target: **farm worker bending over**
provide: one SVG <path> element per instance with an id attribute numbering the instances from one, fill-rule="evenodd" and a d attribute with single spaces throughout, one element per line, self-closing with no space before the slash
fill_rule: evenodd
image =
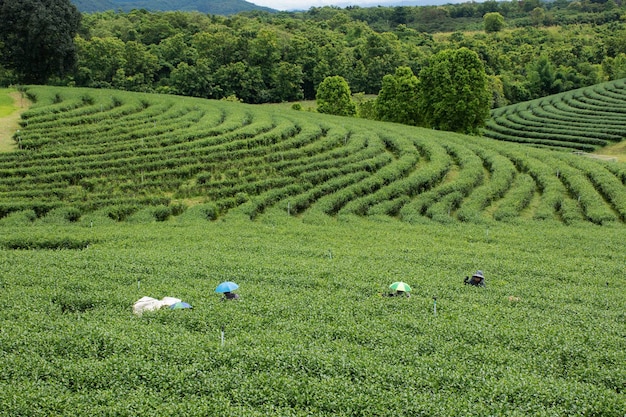
<path id="1" fill-rule="evenodd" d="M 384 294 L 382 295 L 384 296 L 391 297 L 395 297 L 406 296 L 407 298 L 410 297 L 410 293 L 405 291 L 398 290 L 390 293 Z"/>
<path id="2" fill-rule="evenodd" d="M 485 281 L 482 270 L 478 270 L 471 278 L 467 276 L 465 277 L 464 282 L 466 284 L 472 285 L 474 286 L 485 287 Z"/>
<path id="3" fill-rule="evenodd" d="M 394 291 L 394 292 L 386 294 L 385 295 L 385 296 L 396 297 L 403 296 L 410 297 L 410 294 L 411 288 L 408 284 L 401 281 L 397 281 L 392 283 L 389 287 L 390 289 Z"/>
<path id="4" fill-rule="evenodd" d="M 224 296 L 222 299 L 222 301 L 227 300 L 237 300 L 239 299 L 239 295 L 235 293 L 229 292 L 224 292 Z"/>

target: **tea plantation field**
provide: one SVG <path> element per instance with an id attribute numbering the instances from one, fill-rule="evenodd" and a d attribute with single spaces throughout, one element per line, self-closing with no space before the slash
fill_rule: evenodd
<path id="1" fill-rule="evenodd" d="M 624 227 L 587 225 L 564 226 L 534 222 L 524 225 L 497 224 L 488 226 L 460 223 L 407 224 L 396 220 L 376 221 L 351 215 L 297 219 L 275 211 L 251 222 L 245 213 L 233 211 L 214 222 L 205 221 L 202 212 L 191 210 L 168 222 L 114 221 L 105 216 L 88 215 L 72 226 L 41 222 L 3 227 L 0 257 L 0 414 L 10 416 L 176 415 L 199 416 L 454 416 L 623 416 L 626 411 L 626 339 Z M 130 312 L 133 302 L 145 295 L 154 297 L 175 296 L 194 305 L 192 310 L 162 310 L 137 317 Z M 225 279 L 239 283 L 240 301 L 221 302 L 213 289 Z M 390 282 L 401 279 L 415 287 L 411 298 L 381 298 Z M 462 278 L 480 268 L 486 275 L 487 288 L 464 287 Z M 30 242 L 38 247 L 66 242 L 82 249 L 14 249 L 14 242 Z"/>
<path id="2" fill-rule="evenodd" d="M 155 218 L 162 220 L 181 214 L 187 207 L 202 205 L 208 218 L 216 219 L 234 208 L 242 208 L 252 220 L 272 207 L 295 217 L 304 213 L 328 216 L 351 214 L 367 217 L 393 217 L 408 223 L 435 220 L 443 223 L 453 221 L 482 223 L 495 221 L 516 222 L 537 219 L 566 224 L 585 222 L 596 224 L 623 223 L 626 219 L 626 164 L 597 161 L 569 152 L 559 152 L 507 142 L 399 125 L 235 103 L 115 91 L 45 87 L 31 87 L 25 93 L 35 104 L 22 115 L 22 127 L 14 134 L 15 151 L 0 153 L 0 219 L 28 214 L 31 218 L 64 217 L 73 221 L 90 212 L 105 211 L 112 219 L 123 221 L 143 207 L 153 207 Z"/>
<path id="3" fill-rule="evenodd" d="M 236 103 L 105 90 L 29 86 L 23 95 L 35 104 L 22 114 L 21 125 L 0 156 L 0 416 L 521 416 L 626 416 L 626 253 L 626 164 L 586 158 L 566 146 L 529 145 L 369 121 Z M 142 296 L 179 298 L 193 305 L 191 310 L 160 310 L 137 317 L 131 305 Z M 222 281 L 237 281 L 241 300 L 223 302 L 213 290 Z M 414 288 L 411 298 L 381 297 L 391 283 L 402 279 Z M 465 287 L 462 279 L 480 269 L 485 273 L 487 288 Z"/>
<path id="4" fill-rule="evenodd" d="M 493 110 L 484 130 L 484 135 L 494 139 L 526 144 L 538 147 L 557 149 L 568 149 L 588 152 L 622 141 L 626 133 L 626 78 L 570 91 L 530 101 L 507 106 Z"/>

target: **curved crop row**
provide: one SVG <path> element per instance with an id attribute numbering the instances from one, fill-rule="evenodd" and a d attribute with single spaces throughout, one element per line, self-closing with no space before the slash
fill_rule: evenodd
<path id="1" fill-rule="evenodd" d="M 490 119 L 483 131 L 484 136 L 498 140 L 514 141 L 540 145 L 557 146 L 564 148 L 584 150 L 593 150 L 621 140 L 626 136 L 626 89 L 620 88 L 622 81 L 613 81 L 598 85 L 576 90 L 493 110 Z"/>
<path id="2" fill-rule="evenodd" d="M 253 220 L 274 208 L 295 217 L 309 212 L 321 215 L 393 216 L 403 221 L 476 222 L 523 219 L 548 219 L 571 223 L 582 221 L 598 223 L 626 222 L 625 170 L 618 164 L 613 165 L 549 149 L 590 149 L 617 139 L 620 129 L 619 118 L 587 116 L 564 104 L 559 111 L 554 98 L 494 111 L 492 135 L 514 143 L 392 124 L 234 103 L 134 93 L 48 87 L 32 87 L 37 103 L 25 113 L 24 125 L 19 134 L 26 146 L 13 152 L 0 154 L 0 217 L 24 214 L 23 218 L 42 217 L 65 210 L 76 216 L 92 210 L 100 210 L 113 220 L 122 221 L 148 204 L 161 220 L 194 204 L 209 208 L 211 220 L 236 208 Z M 551 110 L 559 114 L 552 125 L 543 126 Z M 590 99 L 595 103 L 601 100 L 601 90 Z M 501 125 L 496 125 L 498 118 L 507 118 Z M 590 126 L 602 119 L 597 129 Z M 610 91 L 620 90 L 616 83 Z"/>

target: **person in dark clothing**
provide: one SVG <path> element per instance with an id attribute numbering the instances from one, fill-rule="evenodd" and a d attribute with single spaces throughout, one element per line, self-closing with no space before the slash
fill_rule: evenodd
<path id="1" fill-rule="evenodd" d="M 397 290 L 397 291 L 385 294 L 383 294 L 383 296 L 392 297 L 405 297 L 409 298 L 410 297 L 410 293 L 405 291 Z"/>
<path id="2" fill-rule="evenodd" d="M 235 293 L 229 292 L 224 292 L 224 297 L 223 295 L 222 301 L 227 300 L 237 300 L 239 299 L 239 295 Z"/>
<path id="3" fill-rule="evenodd" d="M 465 277 L 464 282 L 467 285 L 479 286 L 480 287 L 485 287 L 485 279 L 482 271 L 478 270 L 471 278 L 468 276 Z"/>

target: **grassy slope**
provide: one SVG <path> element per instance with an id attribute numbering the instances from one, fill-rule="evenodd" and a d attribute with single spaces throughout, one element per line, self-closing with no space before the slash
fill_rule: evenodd
<path id="1" fill-rule="evenodd" d="M 605 148 L 598 150 L 594 153 L 601 156 L 607 156 L 621 162 L 626 162 L 626 140 L 617 144 L 611 145 Z"/>

